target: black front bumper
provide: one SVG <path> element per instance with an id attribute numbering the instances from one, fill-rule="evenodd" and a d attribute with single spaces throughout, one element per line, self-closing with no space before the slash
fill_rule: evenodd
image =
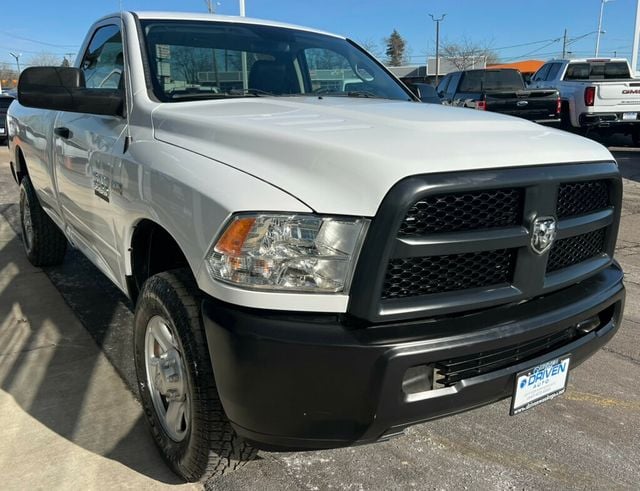
<path id="1" fill-rule="evenodd" d="M 203 303 L 203 316 L 218 389 L 224 408 L 236 431 L 262 448 L 281 449 L 318 449 L 373 442 L 397 434 L 409 425 L 461 412 L 512 396 L 515 373 L 570 352 L 573 369 L 608 342 L 621 324 L 625 294 L 620 267 L 613 265 L 589 279 L 553 294 L 524 303 L 501 306 L 469 314 L 426 320 L 351 327 L 349 318 L 337 315 L 287 313 L 239 308 L 207 298 Z M 403 380 L 408 368 L 513 346 L 556 333 L 593 316 L 601 315 L 607 315 L 598 328 L 561 346 L 488 373 L 463 379 L 451 387 L 408 394 L 403 389 Z"/>

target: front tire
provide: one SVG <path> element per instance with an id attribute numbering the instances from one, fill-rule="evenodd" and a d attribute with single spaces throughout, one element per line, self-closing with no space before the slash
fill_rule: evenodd
<path id="1" fill-rule="evenodd" d="M 42 208 L 34 188 L 28 176 L 24 176 L 21 181 L 20 190 L 20 220 L 22 232 L 23 245 L 28 259 L 35 266 L 39 267 L 59 265 L 63 262 L 67 247 L 67 240 L 62 232 Z"/>
<path id="2" fill-rule="evenodd" d="M 257 451 L 236 434 L 225 415 L 217 391 L 200 313 L 200 294 L 189 270 L 180 269 L 151 276 L 144 284 L 136 306 L 134 325 L 135 361 L 141 400 L 154 439 L 164 458 L 172 469 L 187 481 L 199 481 L 238 467 L 255 457 Z"/>

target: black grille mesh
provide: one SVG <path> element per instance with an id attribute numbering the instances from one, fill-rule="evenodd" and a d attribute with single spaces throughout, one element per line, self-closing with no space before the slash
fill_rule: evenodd
<path id="1" fill-rule="evenodd" d="M 499 250 L 450 255 L 423 257 L 391 259 L 387 271 L 382 293 L 382 299 L 400 298 L 489 286 L 512 281 L 515 252 L 512 248 Z"/>
<path id="2" fill-rule="evenodd" d="M 534 358 L 558 348 L 578 338 L 580 334 L 572 327 L 545 337 L 499 349 L 479 353 L 468 356 L 441 361 L 435 364 L 435 388 L 446 387 L 454 385 L 461 380 L 484 374 Z"/>
<path id="3" fill-rule="evenodd" d="M 589 233 L 559 240 L 552 246 L 549 257 L 547 267 L 547 272 L 553 272 L 579 263 L 605 252 L 605 229 L 600 229 Z"/>
<path id="4" fill-rule="evenodd" d="M 426 234 L 511 226 L 521 223 L 523 195 L 522 189 L 501 189 L 476 192 L 470 192 L 430 196 L 418 201 L 408 210 L 407 214 L 400 227 L 399 236 L 417 236 Z"/>
<path id="5" fill-rule="evenodd" d="M 560 185 L 558 192 L 557 209 L 557 217 L 560 218 L 585 214 L 606 208 L 610 205 L 608 185 L 607 181 L 586 181 L 575 183 L 567 183 Z"/>

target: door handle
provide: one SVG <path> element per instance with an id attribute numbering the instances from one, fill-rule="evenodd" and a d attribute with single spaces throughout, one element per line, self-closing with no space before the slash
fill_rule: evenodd
<path id="1" fill-rule="evenodd" d="M 72 136 L 72 134 L 68 127 L 57 127 L 55 128 L 54 129 L 54 134 L 61 137 L 61 138 L 68 139 Z"/>

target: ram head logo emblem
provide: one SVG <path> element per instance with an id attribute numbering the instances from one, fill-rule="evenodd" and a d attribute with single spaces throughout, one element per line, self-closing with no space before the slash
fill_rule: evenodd
<path id="1" fill-rule="evenodd" d="M 538 254 L 542 254 L 548 250 L 552 246 L 557 234 L 557 228 L 556 219 L 552 217 L 538 217 L 532 222 L 531 237 L 531 249 Z"/>

